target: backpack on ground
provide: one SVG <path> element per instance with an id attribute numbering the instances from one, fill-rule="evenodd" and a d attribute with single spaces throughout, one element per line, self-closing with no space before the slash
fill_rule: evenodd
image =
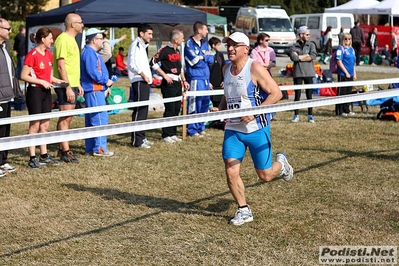
<path id="1" fill-rule="evenodd" d="M 398 122 L 399 120 L 399 103 L 395 102 L 393 98 L 387 100 L 380 105 L 380 110 L 377 115 L 377 119 L 386 120 L 392 120 Z"/>
<path id="2" fill-rule="evenodd" d="M 334 51 L 331 56 L 330 61 L 329 69 L 333 74 L 337 74 L 338 68 L 336 56 L 336 51 Z M 339 46 L 338 49 L 341 47 L 342 53 L 344 50 L 342 46 Z"/>
<path id="3" fill-rule="evenodd" d="M 327 70 L 323 70 L 322 75 L 322 79 L 323 83 L 330 83 L 334 82 L 333 74 L 332 73 L 328 68 Z"/>

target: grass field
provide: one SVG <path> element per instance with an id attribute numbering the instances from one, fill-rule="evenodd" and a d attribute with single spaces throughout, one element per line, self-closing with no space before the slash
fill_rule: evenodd
<path id="1" fill-rule="evenodd" d="M 334 116 L 334 106 L 323 106 L 314 109 L 316 124 L 302 122 L 291 124 L 292 112 L 278 113 L 279 120 L 271 123 L 273 152 L 284 151 L 295 169 L 294 179 L 288 183 L 280 179 L 265 184 L 257 178 L 249 155 L 244 159 L 241 175 L 246 185 L 247 200 L 254 214 L 254 222 L 238 227 L 227 224 L 237 207 L 227 187 L 221 155 L 222 130 L 209 129 L 210 136 L 200 139 L 191 139 L 172 145 L 160 142 L 160 130 L 152 130 L 147 133 L 148 138 L 156 143 L 151 150 L 142 150 L 130 148 L 130 134 L 109 136 L 109 148 L 117 154 L 112 158 L 99 158 L 84 156 L 84 140 L 71 142 L 72 149 L 79 154 L 81 163 L 76 165 L 64 164 L 58 167 L 45 167 L 40 170 L 27 169 L 28 151 L 24 149 L 10 151 L 9 162 L 19 167 L 18 171 L 0 179 L 0 265 L 318 265 L 318 246 L 335 245 L 399 245 L 399 205 L 398 174 L 399 170 L 398 123 L 375 120 L 379 107 L 370 107 L 369 114 L 363 114 L 356 108 L 357 116 L 347 118 Z M 394 74 L 359 73 L 359 79 L 395 78 Z M 12 126 L 12 135 L 26 134 L 27 122 Z M 110 123 L 130 121 L 130 113 L 110 116 Z M 74 117 L 73 127 L 84 127 L 84 117 Z M 48 147 L 52 154 L 56 154 L 57 146 L 53 144 Z M 160 113 L 150 112 L 150 118 L 161 117 Z M 277 83 L 292 82 L 278 77 Z M 127 88 L 126 81 L 120 81 L 119 86 Z M 56 120 L 51 120 L 51 130 L 54 130 Z M 14 112 L 13 115 L 21 115 L 27 112 Z M 305 118 L 306 109 L 299 112 Z"/>

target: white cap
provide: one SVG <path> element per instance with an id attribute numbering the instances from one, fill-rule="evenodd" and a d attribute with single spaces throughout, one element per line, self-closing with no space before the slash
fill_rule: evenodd
<path id="1" fill-rule="evenodd" d="M 307 32 L 308 31 L 308 27 L 306 26 L 300 26 L 302 27 L 298 28 L 297 32 L 298 36 L 299 34 L 303 34 Z"/>
<path id="2" fill-rule="evenodd" d="M 88 42 L 98 34 L 101 34 L 106 31 L 102 30 L 98 30 L 97 28 L 91 28 L 89 29 L 85 32 L 86 38 L 86 42 Z"/>
<path id="3" fill-rule="evenodd" d="M 228 39 L 230 39 L 235 42 L 238 43 L 243 43 L 248 46 L 250 45 L 249 40 L 249 39 L 244 33 L 238 32 L 234 32 L 234 33 L 227 37 L 224 37 L 222 41 L 223 43 L 227 43 Z"/>

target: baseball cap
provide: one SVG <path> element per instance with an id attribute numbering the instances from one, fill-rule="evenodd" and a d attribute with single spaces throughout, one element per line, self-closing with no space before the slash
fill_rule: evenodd
<path id="1" fill-rule="evenodd" d="M 91 28 L 87 30 L 85 34 L 86 36 L 86 42 L 90 42 L 97 34 L 101 34 L 105 31 L 103 30 L 99 30 L 96 28 Z"/>
<path id="2" fill-rule="evenodd" d="M 308 27 L 306 26 L 302 26 L 298 28 L 297 33 L 298 34 L 302 34 L 307 32 L 308 31 Z"/>
<path id="3" fill-rule="evenodd" d="M 223 43 L 227 43 L 228 39 L 229 39 L 237 43 L 243 43 L 248 46 L 250 45 L 249 43 L 249 39 L 244 33 L 238 32 L 234 32 L 234 33 L 227 37 L 224 37 L 222 41 Z"/>

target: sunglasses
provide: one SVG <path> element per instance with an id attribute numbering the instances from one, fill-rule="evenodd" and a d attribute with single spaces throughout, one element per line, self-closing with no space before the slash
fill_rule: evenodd
<path id="1" fill-rule="evenodd" d="M 305 34 L 305 36 L 310 36 L 310 34 Z"/>
<path id="2" fill-rule="evenodd" d="M 264 42 L 269 42 L 271 40 L 269 39 L 264 39 Z"/>
<path id="3" fill-rule="evenodd" d="M 11 31 L 11 27 L 7 28 L 3 27 L 0 27 L 0 28 L 4 29 L 8 31 Z"/>
<path id="4" fill-rule="evenodd" d="M 343 40 L 351 40 L 351 38 L 346 38 Z"/>

